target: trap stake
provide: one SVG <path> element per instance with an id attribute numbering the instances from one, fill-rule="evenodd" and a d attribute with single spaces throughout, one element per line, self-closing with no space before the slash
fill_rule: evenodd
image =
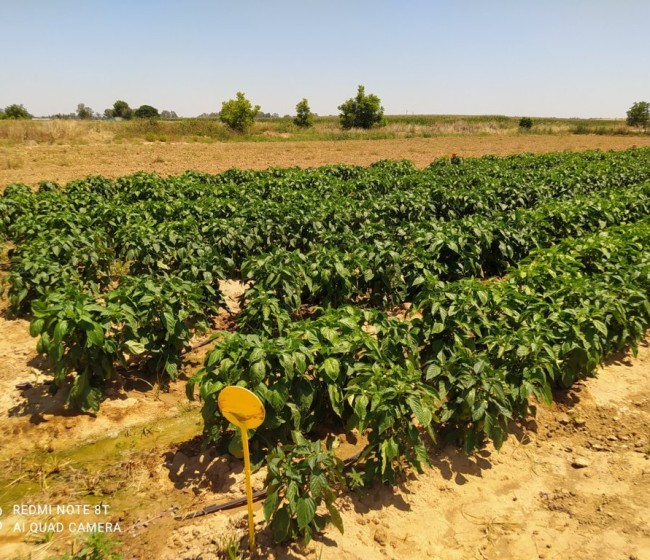
<path id="1" fill-rule="evenodd" d="M 223 416 L 240 430 L 243 449 L 248 510 L 248 516 L 250 551 L 253 552 L 255 547 L 255 537 L 252 505 L 253 505 L 248 437 L 248 430 L 257 428 L 263 423 L 265 416 L 265 409 L 259 398 L 248 389 L 237 386 L 231 386 L 223 389 L 218 395 L 218 406 Z"/>

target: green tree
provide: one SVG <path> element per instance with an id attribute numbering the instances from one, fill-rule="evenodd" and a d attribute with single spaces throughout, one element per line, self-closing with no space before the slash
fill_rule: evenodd
<path id="1" fill-rule="evenodd" d="M 627 124 L 630 126 L 634 126 L 647 128 L 650 121 L 650 103 L 643 101 L 639 102 L 635 102 L 627 112 Z"/>
<path id="2" fill-rule="evenodd" d="M 341 125 L 343 129 L 358 128 L 368 129 L 374 126 L 380 126 L 384 124 L 384 110 L 381 105 L 381 101 L 376 95 L 372 94 L 365 95 L 365 87 L 359 84 L 357 94 L 355 98 L 350 98 L 337 108 L 342 112 L 339 116 Z"/>
<path id="3" fill-rule="evenodd" d="M 135 110 L 134 115 L 137 118 L 156 118 L 160 116 L 159 111 L 155 107 L 148 105 L 142 105 L 137 109 Z"/>
<path id="4" fill-rule="evenodd" d="M 224 123 L 231 129 L 240 132 L 245 132 L 252 124 L 255 117 L 260 109 L 259 105 L 252 106 L 251 102 L 245 98 L 244 93 L 237 91 L 236 98 L 223 102 L 220 114 L 220 120 Z"/>
<path id="5" fill-rule="evenodd" d="M 527 130 L 531 129 L 533 125 L 533 120 L 529 117 L 522 117 L 519 122 L 519 128 Z"/>
<path id="6" fill-rule="evenodd" d="M 4 118 L 9 119 L 32 119 L 32 115 L 28 112 L 22 104 L 13 104 L 6 107 L 4 111 Z"/>
<path id="7" fill-rule="evenodd" d="M 296 126 L 303 128 L 309 128 L 313 126 L 313 114 L 311 111 L 306 98 L 303 98 L 296 106 L 296 116 L 293 121 Z"/>
<path id="8" fill-rule="evenodd" d="M 120 118 L 126 120 L 130 120 L 133 116 L 133 110 L 129 107 L 128 103 L 122 100 L 118 100 L 113 104 L 112 114 L 112 118 Z"/>
<path id="9" fill-rule="evenodd" d="M 92 119 L 93 115 L 92 109 L 88 107 L 83 103 L 78 103 L 77 110 L 76 114 L 78 119 L 87 120 Z"/>

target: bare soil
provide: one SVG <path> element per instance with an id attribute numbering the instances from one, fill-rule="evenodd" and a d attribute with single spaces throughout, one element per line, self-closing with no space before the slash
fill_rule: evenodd
<path id="1" fill-rule="evenodd" d="M 262 529 L 262 511 L 256 512 L 263 558 L 394 559 L 413 558 L 458 559 L 533 559 L 646 560 L 650 558 L 650 504 L 647 499 L 650 483 L 650 346 L 643 344 L 637 358 L 625 354 L 605 365 L 596 378 L 580 382 L 571 390 L 556 395 L 557 403 L 549 408 L 541 408 L 536 419 L 525 426 L 514 426 L 510 437 L 499 452 L 489 447 L 469 458 L 453 446 L 432 450 L 433 468 L 396 488 L 375 487 L 343 498 L 344 536 L 332 528 L 306 548 L 295 545 L 287 551 L 270 546 L 270 536 Z M 178 526 L 172 532 L 160 557 L 165 560 L 215 557 L 215 535 L 246 534 L 244 514 L 218 514 Z"/>
<path id="2" fill-rule="evenodd" d="M 292 166 L 309 167 L 339 163 L 366 165 L 381 159 L 409 159 L 421 168 L 437 158 L 454 154 L 465 157 L 488 154 L 503 155 L 526 152 L 576 151 L 591 149 L 608 150 L 650 145 L 650 136 L 530 135 L 513 136 L 483 135 L 444 136 L 432 138 L 295 142 L 291 141 L 274 142 L 184 143 L 96 143 L 84 145 L 17 145 L 12 147 L 0 146 L 0 188 L 14 182 L 33 184 L 43 180 L 63 182 L 89 175 L 117 177 L 140 171 L 156 172 L 164 176 L 182 173 L 188 169 L 211 173 L 217 173 L 232 167 L 255 169 Z"/>
<path id="3" fill-rule="evenodd" d="M 499 452 L 490 447 L 469 458 L 454 447 L 431 448 L 432 468 L 395 488 L 377 487 L 344 496 L 341 501 L 345 535 L 331 528 L 308 546 L 273 547 L 258 503 L 255 514 L 261 558 L 384 559 L 519 559 L 650 560 L 650 338 L 635 357 L 628 353 L 612 358 L 594 377 L 578 383 L 569 391 L 558 393 L 553 407 L 540 407 L 536 418 L 524 425 L 512 425 L 511 435 Z M 71 549 L 71 532 L 14 532 L 15 523 L 95 521 L 87 515 L 27 516 L 12 513 L 15 504 L 106 504 L 108 512 L 98 520 L 120 524 L 121 549 L 127 559 L 189 560 L 223 558 L 229 542 L 247 541 L 244 508 L 183 521 L 175 518 L 243 494 L 242 462 L 201 447 L 199 406 L 186 401 L 183 380 L 162 387 L 155 378 L 117 378 L 98 416 L 69 414 L 63 406 L 64 395 L 51 396 L 45 365 L 38 358 L 26 321 L 0 317 L 0 504 L 4 510 L 0 518 L 0 558 L 29 558 L 40 560 Z M 421 166 L 443 153 L 473 154 L 567 149 L 624 147 L 625 138 L 610 138 L 611 144 L 596 145 L 603 137 L 537 137 L 513 138 L 467 138 L 462 150 L 458 139 L 345 142 L 324 146 L 322 153 L 311 142 L 289 155 L 287 144 L 103 146 L 103 156 L 93 146 L 69 147 L 81 159 L 60 177 L 41 158 L 47 151 L 34 151 L 34 164 L 6 181 L 0 170 L 0 183 L 16 180 L 32 183 L 42 179 L 65 180 L 89 173 L 121 175 L 141 168 L 146 149 L 167 151 L 171 174 L 189 167 L 213 171 L 232 166 L 311 165 L 341 161 L 364 164 L 384 157 L 413 159 Z M 187 356 L 183 376 L 191 375 L 201 364 L 206 347 Z M 228 293 L 233 303 L 242 286 L 228 285 Z M 229 153 L 216 163 L 209 160 L 219 149 Z M 255 475 L 254 490 L 262 487 L 263 473 Z M 126 150 L 115 156 L 113 148 L 134 150 L 132 160 Z M 15 386 L 28 381 L 33 387 L 20 391 Z"/>
<path id="4" fill-rule="evenodd" d="M 596 560 L 650 560 L 650 360 L 650 344 L 643 343 L 636 358 L 626 353 L 604 365 L 597 377 L 579 382 L 572 390 L 556 394 L 556 405 L 540 408 L 536 418 L 523 426 L 512 426 L 512 434 L 499 452 L 489 447 L 469 458 L 453 446 L 431 449 L 433 468 L 395 488 L 376 487 L 342 497 L 344 536 L 332 528 L 308 546 L 293 545 L 287 549 L 273 546 L 258 505 L 255 515 L 262 558 L 386 559 L 417 558 L 463 559 L 470 558 L 568 558 Z M 242 462 L 201 448 L 199 408 L 186 402 L 181 381 L 165 391 L 135 382 L 120 382 L 97 416 L 65 414 L 61 398 L 45 397 L 46 383 L 22 392 L 15 388 L 16 383 L 34 380 L 34 365 L 38 361 L 24 321 L 0 321 L 0 384 L 2 391 L 0 425 L 2 460 L 0 498 L 5 509 L 0 537 L 0 558 L 29 553 L 36 560 L 69 548 L 73 535 L 66 531 L 43 543 L 43 533 L 23 534 L 10 531 L 16 522 L 46 521 L 47 516 L 27 517 L 10 513 L 14 503 L 49 504 L 106 503 L 110 510 L 102 520 L 121 524 L 120 538 L 127 559 L 218 559 L 231 539 L 247 541 L 244 508 L 184 521 L 173 518 L 243 495 Z M 33 483 L 16 496 L 10 485 L 22 476 Z M 88 516 L 55 516 L 57 521 L 89 521 Z M 187 374 L 200 363 L 201 354 L 188 358 Z M 254 490 L 262 489 L 263 473 L 255 475 Z M 106 446 L 112 436 L 129 444 Z M 184 424 L 170 424 L 174 417 L 181 418 Z"/>

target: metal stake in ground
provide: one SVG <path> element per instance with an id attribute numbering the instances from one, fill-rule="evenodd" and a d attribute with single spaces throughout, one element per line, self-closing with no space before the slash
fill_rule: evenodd
<path id="1" fill-rule="evenodd" d="M 265 409 L 259 398 L 248 389 L 237 386 L 231 386 L 223 389 L 218 396 L 218 407 L 225 418 L 240 429 L 243 449 L 248 509 L 248 515 L 250 550 L 252 554 L 255 547 L 255 537 L 252 505 L 253 505 L 248 437 L 248 430 L 257 428 L 263 423 L 265 416 Z"/>

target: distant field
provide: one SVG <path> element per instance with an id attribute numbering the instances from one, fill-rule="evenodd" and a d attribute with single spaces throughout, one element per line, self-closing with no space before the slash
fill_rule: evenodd
<path id="1" fill-rule="evenodd" d="M 247 169 L 260 169 L 291 166 L 310 167 L 339 163 L 367 165 L 380 159 L 410 159 L 418 167 L 424 167 L 437 158 L 454 154 L 466 157 L 488 154 L 503 155 L 527 152 L 534 153 L 596 149 L 605 150 L 620 150 L 635 146 L 650 146 L 650 135 L 640 136 L 533 134 L 513 134 L 507 135 L 468 134 L 440 136 L 431 138 L 350 140 L 345 142 L 321 141 L 253 142 L 221 142 L 199 143 L 177 142 L 119 142 L 76 144 L 49 144 L 25 143 L 8 146 L 0 144 L 0 190 L 10 183 L 21 182 L 34 185 L 43 180 L 63 182 L 89 175 L 116 177 L 140 171 L 156 172 L 164 176 L 181 173 L 189 169 L 211 173 L 217 173 L 232 167 Z"/>
<path id="2" fill-rule="evenodd" d="M 248 134 L 232 133 L 218 119 L 200 118 L 169 120 L 152 120 L 144 119 L 120 122 L 106 121 L 47 120 L 21 121 L 0 121 L 0 145 L 10 146 L 27 143 L 48 144 L 73 144 L 139 142 L 197 142 L 306 141 L 372 139 L 429 138 L 444 136 L 473 135 L 506 135 L 523 136 L 531 134 L 544 135 L 584 134 L 637 136 L 644 134 L 637 129 L 628 127 L 623 119 L 575 119 L 533 118 L 533 128 L 529 131 L 519 130 L 519 117 L 493 116 L 422 115 L 395 115 L 386 117 L 386 126 L 370 130 L 342 131 L 337 117 L 317 117 L 313 129 L 304 130 L 295 126 L 290 118 L 258 119 Z"/>

